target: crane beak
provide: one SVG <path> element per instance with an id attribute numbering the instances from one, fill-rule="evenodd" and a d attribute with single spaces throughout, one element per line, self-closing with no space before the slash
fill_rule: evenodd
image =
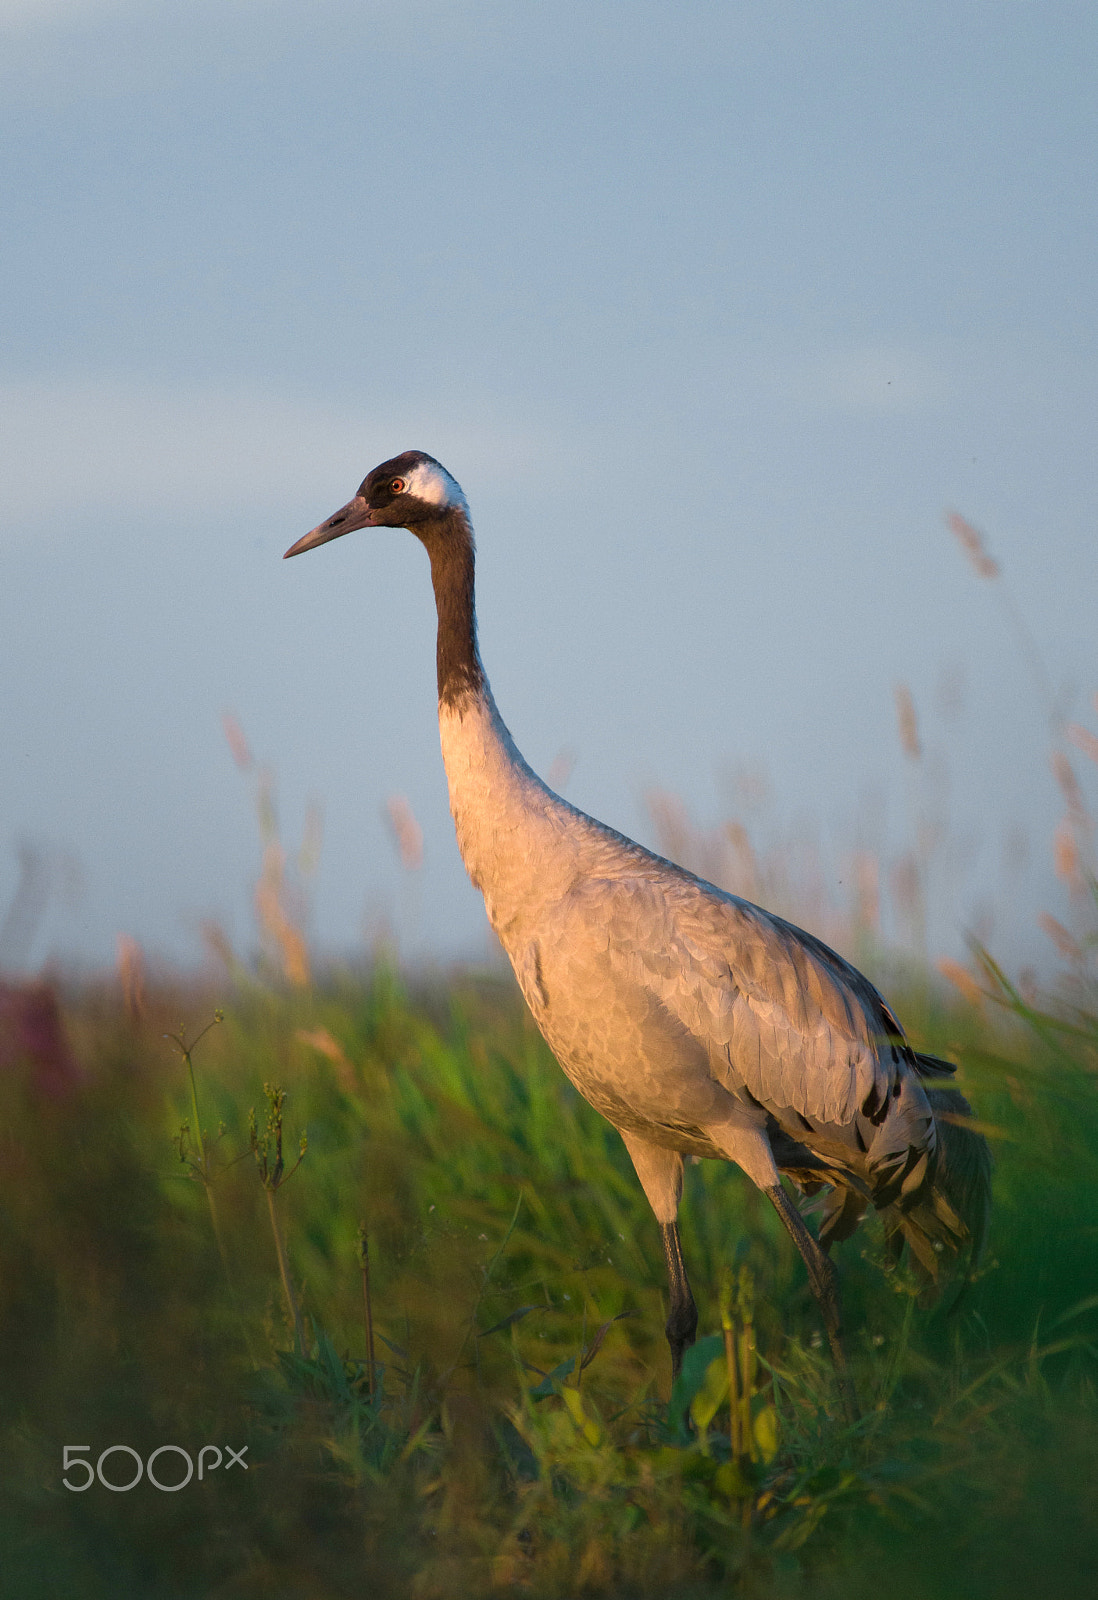
<path id="1" fill-rule="evenodd" d="M 372 525 L 372 513 L 365 498 L 359 495 L 321 524 L 302 537 L 285 552 L 284 559 L 297 555 L 350 532 Z"/>

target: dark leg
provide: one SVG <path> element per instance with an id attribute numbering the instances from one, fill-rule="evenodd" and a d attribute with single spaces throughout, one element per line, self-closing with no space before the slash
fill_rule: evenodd
<path id="1" fill-rule="evenodd" d="M 809 1231 L 798 1211 L 779 1183 L 764 1189 L 805 1262 L 812 1291 L 820 1308 L 837 1374 L 845 1418 L 848 1423 L 857 1422 L 859 1414 L 856 1397 L 843 1345 L 841 1309 L 836 1268 Z"/>
<path id="2" fill-rule="evenodd" d="M 679 1373 L 685 1349 L 694 1342 L 698 1319 L 683 1260 L 676 1216 L 682 1189 L 683 1165 L 680 1153 L 652 1143 L 629 1131 L 620 1130 L 647 1198 L 659 1223 L 668 1272 L 670 1289 L 670 1310 L 665 1327 L 671 1353 L 673 1382 Z"/>
<path id="3" fill-rule="evenodd" d="M 692 1295 L 683 1259 L 677 1222 L 661 1223 L 661 1235 L 668 1271 L 670 1291 L 670 1307 L 665 1329 L 671 1352 L 673 1382 L 679 1376 L 684 1350 L 694 1343 L 698 1320 L 697 1308 Z"/>

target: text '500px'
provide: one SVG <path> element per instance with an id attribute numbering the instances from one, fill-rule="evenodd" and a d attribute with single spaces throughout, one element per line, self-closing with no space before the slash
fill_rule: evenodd
<path id="1" fill-rule="evenodd" d="M 159 1491 L 172 1493 L 186 1487 L 196 1475 L 195 1460 L 187 1450 L 175 1444 L 165 1444 L 152 1451 L 146 1461 L 131 1445 L 113 1444 L 100 1453 L 94 1467 L 90 1459 L 91 1445 L 66 1445 L 63 1449 L 63 1472 L 75 1474 L 76 1482 L 64 1475 L 61 1480 L 66 1489 L 81 1493 L 96 1483 L 113 1492 L 129 1492 L 145 1478 Z M 197 1453 L 197 1482 L 224 1464 L 226 1471 L 238 1465 L 246 1471 L 249 1466 L 244 1459 L 248 1445 L 238 1450 L 206 1444 Z M 127 1459 L 112 1462 L 113 1456 Z"/>

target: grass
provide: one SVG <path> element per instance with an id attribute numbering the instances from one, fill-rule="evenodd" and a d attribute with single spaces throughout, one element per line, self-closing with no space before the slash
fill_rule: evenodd
<path id="1" fill-rule="evenodd" d="M 731 1168 L 707 1161 L 689 1168 L 682 1226 L 705 1336 L 670 1398 L 658 1235 L 617 1135 L 570 1089 L 507 982 L 465 977 L 410 990 L 384 963 L 367 976 L 287 991 L 239 978 L 221 993 L 150 991 L 135 1015 L 104 985 L 70 996 L 65 1016 L 82 1083 L 52 1099 L 16 1070 L 3 1076 L 0 1255 L 4 1587 L 9 1594 L 264 1595 L 460 1595 L 867 1594 L 885 1582 L 899 1596 L 1089 1595 L 1098 1548 L 1095 1459 L 1098 1307 L 1093 1196 L 1098 1176 L 1097 1018 L 1077 1006 L 1070 1017 L 1025 1001 L 1001 981 L 997 1014 L 949 1007 L 920 984 L 903 1012 L 919 1045 L 953 1054 L 997 1150 L 994 1225 L 985 1268 L 955 1313 L 921 1306 L 903 1270 L 883 1274 L 871 1226 L 838 1250 L 864 1422 L 846 1430 L 803 1271 L 770 1209 Z M 162 1444 L 248 1448 L 248 1470 L 215 1470 L 172 1495 L 143 1481 L 129 1493 L 62 1487 L 62 1447 L 128 1444 L 144 1458 Z M 363 1302 L 362 1227 L 369 1235 L 370 1297 Z M 367 1303 L 376 1347 L 376 1383 L 369 1385 Z M 728 1407 L 729 1349 L 735 1344 L 736 1406 Z M 106 1472 L 125 1482 L 129 1458 L 116 1456 Z M 306 1128 L 308 1157 L 285 1184 Z M 225 1020 L 199 1039 L 217 1001 Z"/>

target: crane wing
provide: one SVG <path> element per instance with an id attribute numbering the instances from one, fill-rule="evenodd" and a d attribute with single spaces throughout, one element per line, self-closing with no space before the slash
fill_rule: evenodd
<path id="1" fill-rule="evenodd" d="M 644 874 L 582 885 L 601 902 L 611 955 L 622 976 L 637 982 L 698 1040 L 707 1042 L 712 1073 L 727 1089 L 744 1089 L 767 1108 L 787 1108 L 815 1121 L 844 1125 L 860 1111 L 872 1116 L 898 1083 L 907 1049 L 897 1022 L 869 981 L 820 941 L 765 911 L 687 876 L 652 880 Z"/>

